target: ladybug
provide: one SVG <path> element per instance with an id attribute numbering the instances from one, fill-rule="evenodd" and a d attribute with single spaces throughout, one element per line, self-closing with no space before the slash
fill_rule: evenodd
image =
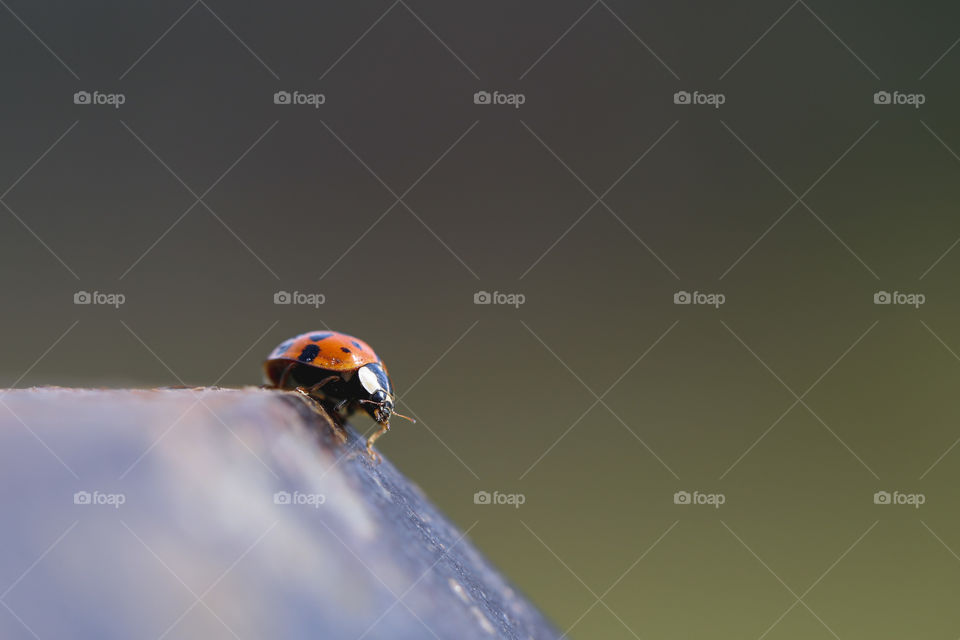
<path id="1" fill-rule="evenodd" d="M 392 384 L 383 362 L 366 342 L 341 332 L 324 330 L 304 333 L 282 342 L 269 355 L 264 364 L 266 380 L 270 386 L 280 389 L 291 389 L 319 402 L 336 413 L 343 408 L 348 416 L 362 406 L 380 428 L 367 439 L 367 451 L 375 459 L 380 459 L 373 449 L 374 442 L 390 428 L 389 420 L 392 415 L 415 421 L 394 411 L 395 398 Z"/>

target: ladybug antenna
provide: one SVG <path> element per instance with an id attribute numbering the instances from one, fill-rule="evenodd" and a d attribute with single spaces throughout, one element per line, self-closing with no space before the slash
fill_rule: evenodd
<path id="1" fill-rule="evenodd" d="M 413 423 L 414 423 L 418 422 L 413 418 L 411 418 L 402 414 L 399 414 L 399 413 L 395 411 L 391 414 L 398 417 L 403 418 Z"/>
<path id="2" fill-rule="evenodd" d="M 396 416 L 407 420 L 413 423 L 418 422 L 413 418 L 406 416 L 395 411 L 391 413 L 392 416 Z M 365 399 L 361 399 L 357 402 L 364 404 L 371 404 L 381 406 L 383 403 L 373 401 Z"/>

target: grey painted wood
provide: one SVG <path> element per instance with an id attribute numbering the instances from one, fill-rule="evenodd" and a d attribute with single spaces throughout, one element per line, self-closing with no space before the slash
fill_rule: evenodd
<path id="1" fill-rule="evenodd" d="M 388 460 L 372 465 L 357 434 L 351 431 L 345 444 L 338 441 L 325 421 L 292 395 L 258 389 L 80 390 L 45 388 L 0 392 L 0 637 L 7 639 L 253 638 L 416 639 L 556 638 L 556 630 Z"/>

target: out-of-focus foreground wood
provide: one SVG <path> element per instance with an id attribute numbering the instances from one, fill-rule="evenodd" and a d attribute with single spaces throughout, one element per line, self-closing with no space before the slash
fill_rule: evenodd
<path id="1" fill-rule="evenodd" d="M 350 429 L 346 443 L 338 442 L 326 421 L 291 394 L 257 389 L 84 390 L 43 388 L 0 392 L 0 636 L 5 639 L 262 638 L 295 639 L 554 638 L 559 635 L 533 606 L 512 588 L 466 538 L 388 460 L 375 466 L 365 454 L 362 440 Z"/>

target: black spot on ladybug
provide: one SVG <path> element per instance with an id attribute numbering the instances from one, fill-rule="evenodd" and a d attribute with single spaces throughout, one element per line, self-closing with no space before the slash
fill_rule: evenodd
<path id="1" fill-rule="evenodd" d="M 345 347 L 341 347 L 341 351 L 342 351 L 345 353 L 351 353 L 350 349 L 349 349 Z"/>
<path id="2" fill-rule="evenodd" d="M 364 349 L 363 348 L 359 343 L 355 341 L 351 341 L 351 344 L 355 347 L 360 350 Z"/>
<path id="3" fill-rule="evenodd" d="M 311 341 L 316 342 L 320 341 L 329 337 L 333 334 L 329 333 L 319 333 L 317 334 L 313 334 L 309 336 Z"/>
<path id="4" fill-rule="evenodd" d="M 305 346 L 298 357 L 299 361 L 307 363 L 311 363 L 316 358 L 320 351 L 319 346 L 312 344 Z"/>

